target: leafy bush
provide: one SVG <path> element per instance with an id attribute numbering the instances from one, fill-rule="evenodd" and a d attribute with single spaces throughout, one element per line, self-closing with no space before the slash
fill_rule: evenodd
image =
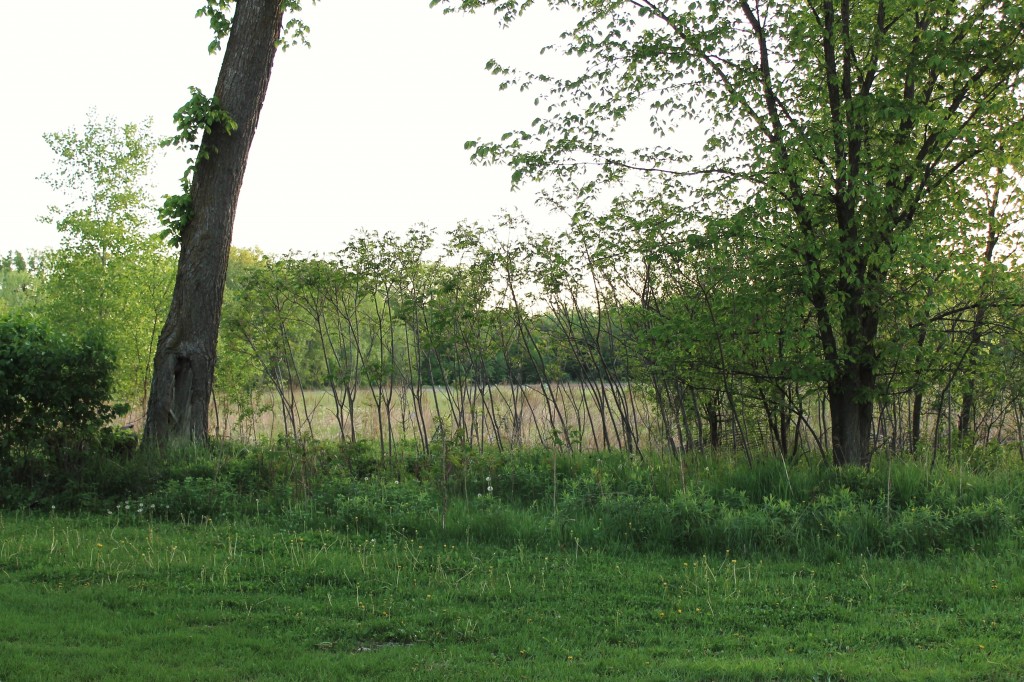
<path id="1" fill-rule="evenodd" d="M 109 404 L 113 382 L 114 357 L 100 339 L 94 337 L 76 338 L 51 328 L 41 321 L 20 316 L 0 318 L 0 454 L 0 463 L 16 451 L 26 452 L 41 451 L 56 458 L 67 458 L 102 436 L 102 426 L 124 410 Z"/>
<path id="2" fill-rule="evenodd" d="M 0 505 L 23 507 L 44 506 L 95 508 L 103 497 L 135 488 L 148 473 L 130 463 L 138 441 L 132 432 L 106 425 L 126 409 L 111 404 L 115 359 L 107 346 L 96 336 L 76 337 L 26 315 L 0 317 Z"/>

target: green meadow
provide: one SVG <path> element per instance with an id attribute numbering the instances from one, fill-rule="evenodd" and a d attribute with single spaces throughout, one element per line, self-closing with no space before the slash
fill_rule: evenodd
<path id="1" fill-rule="evenodd" d="M 43 680 L 1013 680 L 1024 670 L 1024 562 L 1017 482 L 1007 475 L 961 477 L 962 493 L 951 497 L 952 473 L 929 480 L 862 472 L 823 487 L 821 475 L 796 469 L 784 487 L 779 470 L 722 470 L 688 491 L 663 497 L 611 490 L 584 493 L 567 478 L 555 510 L 544 499 L 503 498 L 485 488 L 508 484 L 497 469 L 464 485 L 469 494 L 447 496 L 428 483 L 352 479 L 327 484 L 298 501 L 294 492 L 238 491 L 238 466 L 209 478 L 187 476 L 92 512 L 5 511 L 0 520 L 0 681 Z M 775 481 L 784 497 L 749 498 L 767 481 Z M 853 540 L 833 531 L 839 523 L 862 534 Z M 780 505 L 791 513 L 780 522 Z"/>

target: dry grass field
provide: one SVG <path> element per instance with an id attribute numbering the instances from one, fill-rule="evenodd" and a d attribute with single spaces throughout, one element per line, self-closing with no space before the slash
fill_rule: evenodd
<path id="1" fill-rule="evenodd" d="M 357 391 L 353 409 L 343 409 L 340 418 L 332 392 L 328 389 L 296 390 L 284 396 L 270 392 L 263 396 L 255 414 L 245 416 L 219 405 L 212 422 L 216 436 L 238 439 L 277 438 L 283 435 L 325 440 L 350 437 L 354 430 L 356 438 L 376 441 L 380 438 L 407 441 L 444 436 L 474 444 L 507 447 L 569 447 L 578 451 L 609 449 L 663 450 L 666 442 L 655 404 L 643 390 L 623 385 L 602 390 L 576 383 L 516 386 L 424 387 L 418 396 L 408 387 L 379 390 L 363 387 Z"/>

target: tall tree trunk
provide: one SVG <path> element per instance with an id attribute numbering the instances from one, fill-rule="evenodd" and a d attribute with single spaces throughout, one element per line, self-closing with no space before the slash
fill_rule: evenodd
<path id="1" fill-rule="evenodd" d="M 923 408 L 923 389 L 919 388 L 915 388 L 913 395 L 913 403 L 911 421 L 911 439 L 910 448 L 911 452 L 916 452 L 921 436 Z"/>
<path id="2" fill-rule="evenodd" d="M 871 432 L 874 405 L 871 393 L 874 386 L 874 364 L 870 362 L 845 364 L 840 374 L 828 383 L 828 397 L 832 429 L 832 442 L 834 463 L 839 466 L 853 465 L 866 466 L 870 463 L 871 447 Z"/>
<path id="3" fill-rule="evenodd" d="M 156 349 L 153 378 L 144 433 L 144 444 L 161 447 L 170 441 L 205 441 L 208 436 L 208 407 L 212 390 L 217 341 L 233 223 L 247 159 L 267 90 L 281 27 L 282 11 L 280 0 L 238 0 L 215 94 L 222 108 L 237 122 L 237 130 L 229 135 L 219 125 L 203 137 L 203 148 L 214 150 L 208 159 L 197 164 L 192 187 L 193 216 L 181 233 L 181 250 L 171 306 Z"/>

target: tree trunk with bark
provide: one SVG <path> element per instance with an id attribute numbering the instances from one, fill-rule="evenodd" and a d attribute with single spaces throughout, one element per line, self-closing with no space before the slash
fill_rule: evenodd
<path id="1" fill-rule="evenodd" d="M 181 234 L 181 250 L 171 306 L 157 346 L 144 435 L 144 444 L 161 447 L 172 441 L 205 441 L 208 436 L 208 409 L 212 391 L 217 342 L 234 217 L 249 152 L 268 87 L 272 66 L 280 35 L 283 11 L 280 0 L 238 0 L 215 94 L 221 106 L 238 124 L 232 135 L 218 125 L 203 137 L 202 146 L 211 151 L 209 159 L 198 162 L 191 190 L 193 214 Z"/>
<path id="2" fill-rule="evenodd" d="M 843 373 L 828 383 L 828 398 L 832 428 L 832 443 L 834 463 L 839 466 L 855 465 L 867 467 L 870 463 L 874 402 L 871 396 L 874 382 L 874 368 L 872 363 L 859 363 L 846 366 Z"/>

